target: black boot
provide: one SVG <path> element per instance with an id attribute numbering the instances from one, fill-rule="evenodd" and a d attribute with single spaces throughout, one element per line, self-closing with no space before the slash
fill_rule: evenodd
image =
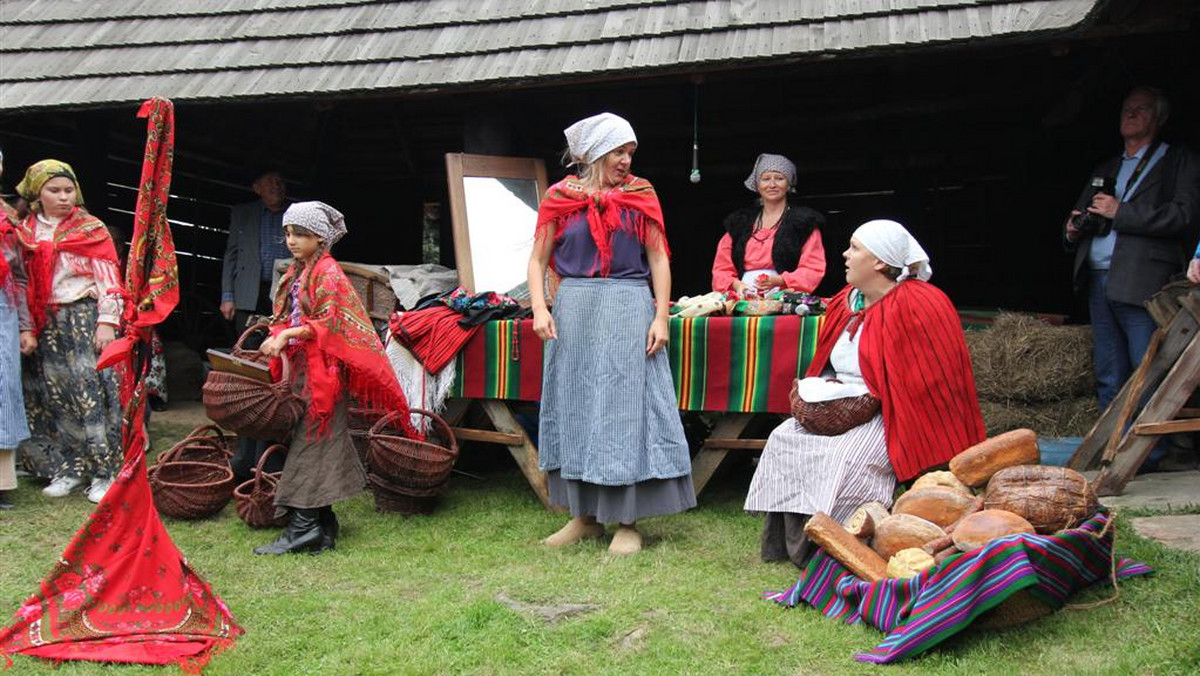
<path id="1" fill-rule="evenodd" d="M 335 548 L 340 526 L 337 518 L 331 506 L 326 506 L 319 509 L 320 514 L 319 519 L 324 537 L 321 548 L 322 550 Z"/>
<path id="2" fill-rule="evenodd" d="M 320 550 L 323 540 L 323 534 L 319 519 L 319 510 L 313 508 L 292 510 L 290 522 L 282 535 L 273 543 L 255 548 L 254 553 L 262 555 L 277 555 Z"/>
<path id="3" fill-rule="evenodd" d="M 14 506 L 7 496 L 7 493 L 3 491 L 0 491 L 0 510 L 10 510 L 14 508 Z"/>

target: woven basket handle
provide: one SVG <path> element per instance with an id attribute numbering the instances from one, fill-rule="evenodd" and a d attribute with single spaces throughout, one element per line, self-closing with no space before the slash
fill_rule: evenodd
<path id="1" fill-rule="evenodd" d="M 254 475 L 254 490 L 258 490 L 262 481 L 273 481 L 263 469 L 266 461 L 269 457 L 280 449 L 287 450 L 286 446 L 282 444 L 273 444 L 263 451 L 256 465 Z"/>
<path id="2" fill-rule="evenodd" d="M 196 427 L 188 436 L 188 438 L 198 438 L 211 439 L 215 436 L 216 440 L 222 447 L 227 448 L 229 441 L 224 432 L 220 427 L 214 424 L 207 424 Z"/>
<path id="3" fill-rule="evenodd" d="M 423 415 L 429 418 L 440 427 L 449 443 L 449 448 L 456 457 L 458 453 L 458 448 L 456 439 L 450 427 L 441 417 L 427 410 L 416 408 L 412 408 L 411 413 Z M 403 414 L 396 411 L 392 411 L 378 420 L 372 427 L 368 434 L 371 435 L 380 435 L 388 425 L 401 419 Z"/>
<path id="4" fill-rule="evenodd" d="M 233 352 L 236 354 L 240 353 L 244 354 L 246 353 L 259 354 L 259 350 L 247 350 L 242 347 L 244 341 L 253 333 L 260 331 L 265 331 L 269 334 L 269 324 L 265 323 L 259 323 L 247 328 L 239 337 L 233 347 Z"/>

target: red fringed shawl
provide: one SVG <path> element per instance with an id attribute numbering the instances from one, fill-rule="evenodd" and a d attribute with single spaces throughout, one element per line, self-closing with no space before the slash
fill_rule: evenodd
<path id="1" fill-rule="evenodd" d="M 646 245 L 648 234 L 652 231 L 659 233 L 655 241 L 651 239 L 651 245 L 659 248 L 669 256 L 669 249 L 665 233 L 661 206 L 653 187 L 647 180 L 627 174 L 624 184 L 608 191 L 587 193 L 577 176 L 570 175 L 549 188 L 539 206 L 535 241 L 542 241 L 550 225 L 554 225 L 556 239 L 563 237 L 567 217 L 587 208 L 587 219 L 590 232 L 600 254 L 597 263 L 600 276 L 607 277 L 610 270 L 612 254 L 611 240 L 614 232 L 624 230 L 631 232 L 641 244 Z"/>
<path id="2" fill-rule="evenodd" d="M 10 285 L 11 273 L 11 268 L 6 258 L 0 250 L 0 292 L 12 293 L 12 289 Z M 15 231 L 6 209 L 0 211 L 0 247 L 5 246 L 9 234 Z"/>
<path id="3" fill-rule="evenodd" d="M 318 436 L 325 433 L 338 400 L 347 389 L 361 407 L 402 413 L 401 423 L 407 436 L 422 438 L 411 425 L 407 401 L 362 303 L 340 265 L 326 252 L 314 263 L 302 269 L 294 262 L 283 276 L 274 302 L 274 319 L 281 322 L 272 326 L 273 334 L 288 328 L 289 294 L 298 269 L 302 275 L 300 297 L 303 324 L 313 332 L 313 340 L 302 340 L 288 348 L 289 357 L 307 359 L 306 389 L 310 401 L 308 412 L 310 421 L 315 422 Z M 273 370 L 279 370 L 278 360 L 273 360 Z"/>
<path id="4" fill-rule="evenodd" d="M 56 226 L 52 239 L 39 242 L 36 236 L 37 219 L 36 214 L 30 214 L 16 229 L 22 244 L 28 251 L 25 259 L 28 278 L 27 290 L 28 304 L 36 335 L 45 325 L 48 312 L 52 311 L 49 300 L 51 296 L 54 271 L 61 251 L 92 258 L 97 258 L 118 263 L 118 258 L 110 234 L 102 221 L 76 206 L 61 223 Z"/>
<path id="5" fill-rule="evenodd" d="M 907 279 L 862 313 L 851 312 L 848 305 L 849 285 L 831 299 L 808 376 L 819 376 L 828 363 L 832 348 L 853 317 L 861 317 L 859 345 L 860 366 L 869 391 L 881 400 L 888 454 L 898 479 L 904 482 L 926 469 L 948 462 L 956 453 L 986 438 L 970 360 L 957 312 L 946 295 L 931 284 Z"/>

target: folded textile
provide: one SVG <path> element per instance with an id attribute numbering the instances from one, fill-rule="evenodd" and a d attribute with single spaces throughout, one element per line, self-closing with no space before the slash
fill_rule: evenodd
<path id="1" fill-rule="evenodd" d="M 1107 528 L 1110 514 L 1102 509 L 1078 527 L 1052 535 L 1017 534 L 994 540 L 981 549 L 951 557 L 942 564 L 908 579 L 890 579 L 872 583 L 859 579 L 822 550 L 814 555 L 794 586 L 782 592 L 768 593 L 763 597 L 791 607 L 803 601 L 828 616 L 853 624 L 865 622 L 888 633 L 877 648 L 855 656 L 859 662 L 888 663 L 921 653 L 971 625 L 974 620 L 1024 588 L 1049 607 L 1059 609 L 1073 592 L 1109 578 L 1112 565 L 1112 530 Z M 1147 565 L 1123 558 L 1117 561 L 1116 578 L 1154 573 Z"/>
<path id="2" fill-rule="evenodd" d="M 480 325 L 464 326 L 460 323 L 461 315 L 452 309 L 443 305 L 435 305 L 426 309 L 394 313 L 389 321 L 389 329 L 393 338 L 408 349 L 422 364 L 429 373 L 437 374 L 447 365 L 478 330 Z"/>

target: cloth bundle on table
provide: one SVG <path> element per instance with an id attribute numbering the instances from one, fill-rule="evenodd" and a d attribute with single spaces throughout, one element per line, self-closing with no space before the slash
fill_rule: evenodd
<path id="1" fill-rule="evenodd" d="M 1102 510 L 1076 528 L 1049 535 L 1021 534 L 1000 538 L 975 551 L 952 557 L 939 566 L 907 579 L 890 579 L 872 583 L 859 579 L 826 553 L 819 550 L 800 574 L 797 583 L 785 591 L 764 594 L 766 598 L 792 608 L 804 601 L 828 617 L 854 624 L 864 622 L 888 634 L 876 648 L 855 656 L 860 662 L 887 663 L 910 657 L 929 649 L 970 626 L 974 620 L 1023 589 L 1051 608 L 1059 609 L 1073 592 L 1111 577 L 1113 565 L 1113 529 L 1109 527 L 1110 514 Z M 1153 573 L 1148 566 L 1122 557 L 1115 562 L 1117 579 Z"/>
<path id="2" fill-rule="evenodd" d="M 478 329 L 479 325 L 463 327 L 460 323 L 462 315 L 450 308 L 443 305 L 419 310 L 394 313 L 389 322 L 389 332 L 392 339 L 397 341 L 411 352 L 430 374 L 438 374 L 450 363 Z"/>

